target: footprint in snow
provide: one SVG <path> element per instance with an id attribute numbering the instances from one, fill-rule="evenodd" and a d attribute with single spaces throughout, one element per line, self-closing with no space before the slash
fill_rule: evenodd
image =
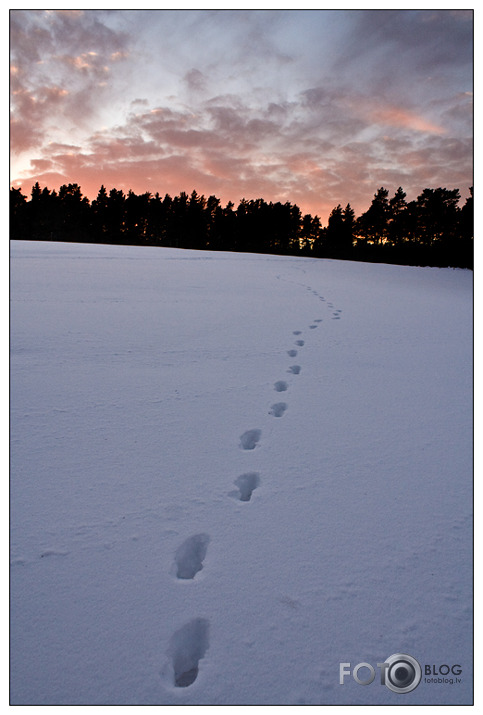
<path id="1" fill-rule="evenodd" d="M 312 322 L 317 323 L 319 323 L 323 322 L 323 319 L 316 319 Z"/>
<path id="2" fill-rule="evenodd" d="M 295 330 L 297 331 L 293 331 L 293 335 L 300 335 L 301 333 L 301 331 L 299 330 Z"/>
<path id="3" fill-rule="evenodd" d="M 40 558 L 45 558 L 54 556 L 64 556 L 69 555 L 68 551 L 47 550 L 45 550 L 40 554 Z"/>
<path id="4" fill-rule="evenodd" d="M 172 635 L 167 652 L 167 654 L 172 663 L 174 683 L 175 687 L 188 687 L 195 681 L 198 676 L 199 670 L 199 662 L 205 655 L 209 647 L 209 621 L 202 618 L 195 618 L 187 623 Z"/>
<path id="5" fill-rule="evenodd" d="M 288 406 L 285 402 L 281 402 L 272 405 L 271 408 L 270 414 L 274 416 L 275 417 L 279 417 L 283 416 L 283 415 L 286 410 Z"/>
<path id="6" fill-rule="evenodd" d="M 260 439 L 261 435 L 261 429 L 253 429 L 245 432 L 241 435 L 240 440 L 240 445 L 242 449 L 247 450 L 253 450 L 256 446 Z"/>
<path id="7" fill-rule="evenodd" d="M 297 350 L 293 349 L 289 350 L 288 349 L 287 354 L 291 357 L 295 357 L 297 354 Z"/>
<path id="8" fill-rule="evenodd" d="M 294 342 L 296 343 L 295 344 L 299 346 L 303 346 L 304 344 L 304 340 L 298 340 Z"/>
<path id="9" fill-rule="evenodd" d="M 294 365 L 290 367 L 288 371 L 289 372 L 293 374 L 299 374 L 301 370 L 301 367 L 298 365 Z"/>
<path id="10" fill-rule="evenodd" d="M 318 326 L 314 324 L 312 325 L 310 325 L 309 327 L 310 329 L 314 329 Z"/>
<path id="11" fill-rule="evenodd" d="M 190 537 L 179 546 L 175 554 L 176 574 L 178 579 L 193 579 L 196 574 L 203 568 L 203 562 L 206 556 L 208 546 L 210 539 L 209 534 L 201 533 Z"/>
<path id="12" fill-rule="evenodd" d="M 280 392 L 286 391 L 288 389 L 288 385 L 287 382 L 283 381 L 277 381 L 274 385 L 274 387 L 275 391 Z"/>
<path id="13" fill-rule="evenodd" d="M 245 502 L 250 501 L 253 492 L 260 484 L 260 477 L 258 472 L 251 472 L 250 473 L 246 473 L 239 476 L 234 480 L 234 484 L 238 487 L 239 492 L 232 492 L 230 496 L 234 496 L 240 500 Z"/>

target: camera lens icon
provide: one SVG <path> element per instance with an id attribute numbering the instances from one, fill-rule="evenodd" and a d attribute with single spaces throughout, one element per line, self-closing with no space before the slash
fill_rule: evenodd
<path id="1" fill-rule="evenodd" d="M 416 659 L 409 655 L 400 653 L 393 655 L 386 659 L 385 663 L 387 664 L 385 681 L 385 685 L 394 692 L 401 693 L 407 693 L 412 691 L 418 686 L 422 676 L 421 666 Z"/>

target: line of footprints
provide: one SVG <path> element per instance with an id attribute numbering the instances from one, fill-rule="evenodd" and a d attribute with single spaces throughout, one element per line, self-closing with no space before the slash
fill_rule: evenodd
<path id="1" fill-rule="evenodd" d="M 209 646 L 209 620 L 202 618 L 196 618 L 191 620 L 173 634 L 170 640 L 167 655 L 171 661 L 175 687 L 186 688 L 195 682 L 199 672 L 199 663 L 204 657 Z M 210 540 L 209 534 L 201 533 L 187 538 L 176 550 L 174 560 L 174 573 L 178 579 L 191 580 L 202 570 Z M 259 472 L 246 472 L 234 479 L 235 491 L 230 492 L 230 496 L 244 502 L 250 502 L 253 493 L 261 483 Z M 260 441 L 262 433 L 260 429 L 251 429 L 244 432 L 240 437 L 239 448 L 250 451 L 255 449 Z M 280 401 L 271 405 L 269 414 L 276 418 L 282 418 L 288 407 L 286 402 Z M 342 311 L 336 308 L 311 288 L 306 289 L 311 292 L 332 311 L 331 319 L 340 320 Z M 300 337 L 303 331 L 295 330 L 292 334 L 297 337 L 293 344 L 298 347 L 287 350 L 289 357 L 294 358 L 299 354 L 297 348 L 304 347 L 305 341 Z M 286 392 L 290 385 L 284 380 L 279 380 L 274 383 L 274 390 L 278 393 Z M 300 374 L 302 366 L 295 364 L 288 367 L 287 372 L 292 375 Z M 318 318 L 309 327 L 310 331 L 316 329 L 324 319 Z"/>

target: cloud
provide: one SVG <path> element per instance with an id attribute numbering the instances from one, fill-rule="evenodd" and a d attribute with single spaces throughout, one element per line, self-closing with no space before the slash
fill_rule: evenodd
<path id="1" fill-rule="evenodd" d="M 335 134 L 350 136 L 363 131 L 370 124 L 380 124 L 413 131 L 432 134 L 445 134 L 445 128 L 409 107 L 391 103 L 379 96 L 369 97 L 365 94 L 353 89 L 349 91 L 343 88 L 337 89 L 323 87 L 313 87 L 301 92 L 302 103 L 318 118 L 319 124 L 333 127 Z"/>
<path id="2" fill-rule="evenodd" d="M 368 112 L 368 116 L 372 122 L 429 134 L 443 134 L 447 131 L 442 127 L 426 119 L 417 113 L 401 107 L 390 106 L 371 107 Z"/>
<path id="3" fill-rule="evenodd" d="M 36 159 L 31 161 L 32 170 L 40 175 L 42 175 L 50 170 L 54 167 L 54 163 L 52 159 Z"/>
<path id="4" fill-rule="evenodd" d="M 193 91 L 200 91 L 206 88 L 206 78 L 200 70 L 193 68 L 187 72 L 184 76 L 184 81 L 189 89 Z"/>
<path id="5" fill-rule="evenodd" d="M 424 10 L 371 10 L 349 13 L 353 24 L 350 33 L 350 44 L 344 50 L 343 56 L 346 63 L 369 61 L 372 67 L 380 68 L 380 73 L 385 72 L 390 76 L 391 72 L 403 73 L 415 67 L 423 70 L 437 68 L 444 73 L 445 66 L 464 65 L 472 62 L 472 39 L 473 29 L 472 16 L 465 12 Z M 380 66 L 381 56 L 388 60 L 388 65 Z"/>
<path id="6" fill-rule="evenodd" d="M 470 84 L 462 89 L 471 89 L 471 71 L 473 60 L 473 19 L 465 13 L 424 10 L 374 10 L 370 11 L 347 11 L 345 15 L 347 23 L 347 33 L 340 45 L 340 50 L 332 58 L 332 74 L 338 77 L 339 85 L 349 87 L 357 85 L 362 93 L 394 103 L 415 104 L 421 107 L 437 93 L 447 93 L 456 83 L 460 84 L 466 80 Z"/>
<path id="7" fill-rule="evenodd" d="M 466 46 L 458 51 L 458 42 L 472 42 L 467 32 L 472 23 L 460 14 L 452 21 L 449 14 L 413 11 L 346 12 L 162 11 L 100 11 L 56 12 L 12 11 L 12 153 L 23 153 L 31 162 L 13 175 L 17 182 L 53 181 L 79 183 L 87 196 L 94 199 L 100 186 L 174 194 L 194 189 L 203 194 L 215 193 L 223 202 L 262 197 L 267 200 L 296 202 L 305 211 L 325 217 L 335 205 L 350 202 L 357 212 L 367 209 L 376 188 L 387 182 L 390 192 L 400 185 L 410 194 L 432 185 L 463 185 L 472 171 L 472 101 L 465 84 L 471 73 Z M 454 61 L 435 63 L 441 52 L 438 39 L 448 43 Z"/>
<path id="8" fill-rule="evenodd" d="M 56 86 L 38 86 L 33 92 L 16 84 L 17 88 L 13 90 L 11 102 L 12 112 L 10 128 L 11 132 L 11 148 L 13 154 L 18 154 L 32 147 L 38 147 L 46 135 L 45 123 L 52 115 L 61 111 L 66 98 L 69 93 L 66 89 Z"/>
<path id="9" fill-rule="evenodd" d="M 81 72 L 91 77 L 96 77 L 104 79 L 106 74 L 110 71 L 109 65 L 105 64 L 106 58 L 93 51 L 81 53 L 78 56 L 66 55 L 67 54 L 54 56 L 52 59 L 64 65 L 74 71 Z"/>
<path id="10" fill-rule="evenodd" d="M 101 16 L 95 12 L 71 11 L 33 11 L 11 10 L 10 17 L 12 79 L 11 86 L 12 150 L 16 154 L 38 146 L 49 134 L 49 126 L 53 117 L 59 127 L 62 116 L 81 125 L 87 122 L 90 115 L 95 113 L 109 94 L 108 86 L 103 83 L 110 70 L 110 65 L 119 63 L 121 59 L 128 56 L 128 38 L 125 32 L 111 30 L 101 22 Z"/>
<path id="11" fill-rule="evenodd" d="M 36 127 L 34 124 L 30 125 L 27 120 L 12 118 L 10 121 L 10 151 L 13 156 L 20 154 L 35 146 L 40 147 L 44 138 L 44 133 L 42 129 Z"/>
<path id="12" fill-rule="evenodd" d="M 136 102 L 137 113 L 131 113 L 124 124 L 93 134 L 84 149 L 63 145 L 48 145 L 44 156 L 66 181 L 77 181 L 91 200 L 102 183 L 141 193 L 145 191 L 175 194 L 195 189 L 200 193 L 214 193 L 224 201 L 261 197 L 267 200 L 297 202 L 305 212 L 326 216 L 335 205 L 349 202 L 359 211 L 367 208 L 376 187 L 388 182 L 391 191 L 402 185 L 407 190 L 419 191 L 433 183 L 453 183 L 449 178 L 461 180 L 471 171 L 471 146 L 453 139 L 415 113 L 396 107 L 358 102 L 359 98 L 320 92 L 310 92 L 301 96 L 301 102 L 278 108 L 270 103 L 256 108 L 245 105 L 239 97 L 221 96 L 197 106 L 196 111 L 176 109 L 167 106 L 148 109 L 144 102 Z M 333 110 L 329 125 L 325 112 L 315 120 L 313 113 L 325 105 Z M 33 165 L 32 180 L 48 167 L 36 161 Z M 376 133 L 370 142 L 356 139 L 375 127 Z M 390 128 L 393 134 L 377 134 L 377 125 L 387 132 Z M 320 126 L 329 131 L 329 135 L 320 133 Z M 339 110 L 345 113 L 339 120 Z"/>

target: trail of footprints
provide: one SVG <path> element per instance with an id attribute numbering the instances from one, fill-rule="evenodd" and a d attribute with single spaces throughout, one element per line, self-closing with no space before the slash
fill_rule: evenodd
<path id="1" fill-rule="evenodd" d="M 170 639 L 167 655 L 171 662 L 173 683 L 176 688 L 187 688 L 196 681 L 199 671 L 199 663 L 205 655 L 209 647 L 209 620 L 195 617 L 175 632 Z M 198 533 L 186 539 L 175 552 L 173 568 L 176 578 L 180 580 L 193 580 L 202 569 L 210 541 L 210 536 L 205 533 Z M 254 491 L 261 485 L 260 473 L 254 471 L 249 471 L 236 477 L 233 483 L 236 489 L 228 494 L 241 502 L 250 502 Z M 263 434 L 259 428 L 246 430 L 239 438 L 239 446 L 242 450 L 250 452 L 256 450 Z M 271 405 L 269 414 L 275 418 L 282 418 L 288 408 L 287 402 L 281 401 Z M 337 320 L 341 319 L 341 311 L 310 287 L 306 288 L 325 303 L 332 314 L 330 319 Z M 285 380 L 277 380 L 273 386 L 274 392 L 286 392 L 289 388 L 289 383 Z M 292 334 L 298 338 L 293 342 L 299 349 L 305 345 L 305 340 L 298 337 L 302 335 L 302 330 L 294 330 Z M 288 367 L 287 372 L 292 375 L 300 375 L 301 365 L 295 364 Z M 323 319 L 318 317 L 307 327 L 311 330 L 316 329 Z M 299 351 L 293 347 L 287 350 L 288 357 L 295 358 Z"/>

